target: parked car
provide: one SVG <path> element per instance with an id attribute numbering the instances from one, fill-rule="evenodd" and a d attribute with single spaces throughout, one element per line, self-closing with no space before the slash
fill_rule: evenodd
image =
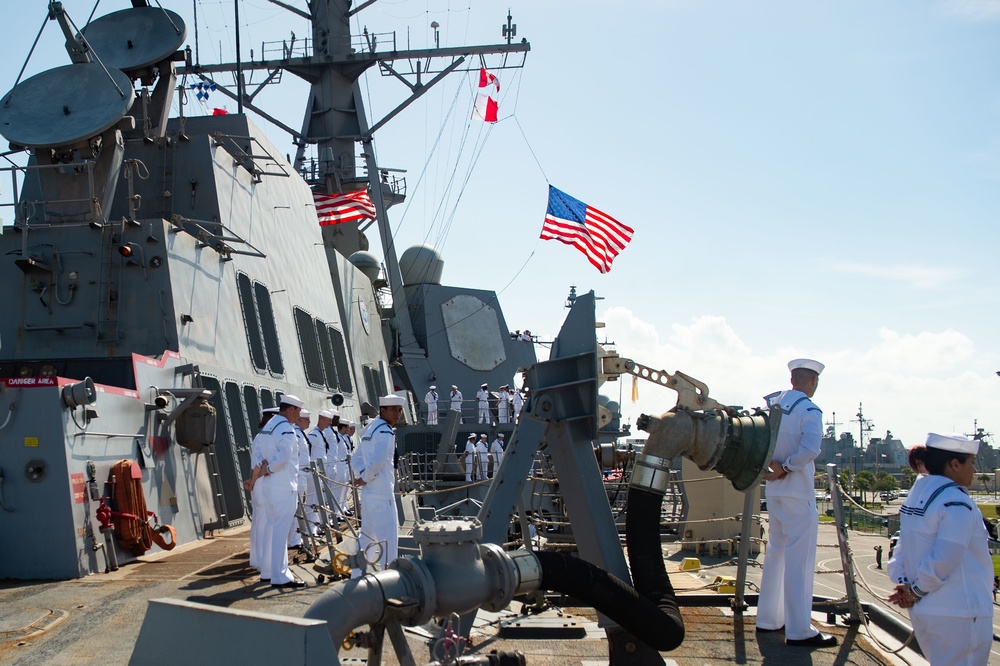
<path id="1" fill-rule="evenodd" d="M 898 541 L 900 533 L 901 532 L 897 531 L 889 538 L 889 547 L 888 556 L 890 560 L 892 558 L 894 549 Z"/>

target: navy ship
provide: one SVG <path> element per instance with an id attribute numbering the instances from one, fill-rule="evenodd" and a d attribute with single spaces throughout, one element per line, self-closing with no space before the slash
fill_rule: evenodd
<path id="1" fill-rule="evenodd" d="M 309 3 L 310 38 L 266 44 L 255 61 L 208 65 L 195 61 L 184 17 L 168 7 L 140 0 L 84 22 L 55 0 L 37 12 L 45 30 L 63 33 L 66 65 L 19 78 L 0 102 L 0 132 L 10 145 L 0 179 L 14 203 L 0 239 L 0 278 L 7 287 L 0 320 L 0 532 L 0 578 L 76 578 L 107 569 L 117 516 L 110 516 L 112 489 L 128 475 L 145 502 L 141 541 L 180 545 L 246 521 L 251 506 L 241 483 L 249 477 L 249 446 L 263 409 L 273 406 L 281 393 L 297 394 L 313 411 L 335 406 L 346 421 L 374 415 L 378 396 L 393 391 L 410 396 L 411 427 L 424 420 L 423 396 L 439 376 L 473 396 L 483 382 L 496 389 L 534 362 L 533 345 L 511 339 L 495 292 L 442 285 L 442 257 L 425 244 L 396 255 L 387 210 L 405 200 L 406 181 L 399 171 L 377 163 L 375 132 L 450 72 L 479 71 L 483 57 L 496 53 L 493 69 L 522 66 L 528 43 L 508 41 L 494 46 L 405 50 L 373 34 L 351 35 L 348 18 L 358 11 L 348 0 Z M 293 129 L 255 105 L 254 73 L 266 83 L 292 73 L 311 84 L 301 128 Z M 371 68 L 404 80 L 409 96 L 384 118 L 369 119 L 358 79 Z M 316 201 L 361 191 L 369 196 L 372 215 L 321 227 Z M 189 98 L 208 90 L 237 101 L 237 113 L 188 116 Z M 250 116 L 262 118 L 286 130 L 298 151 L 286 157 Z M 417 430 L 415 448 L 438 447 L 440 428 Z M 373 221 L 384 256 L 372 254 L 365 232 Z M 126 562 L 145 548 L 116 554 Z M 112 467 L 120 460 L 132 461 L 127 470 Z"/>
<path id="2" fill-rule="evenodd" d="M 368 32 L 352 36 L 348 20 L 373 2 L 312 1 L 306 11 L 272 0 L 309 21 L 310 38 L 277 43 L 250 61 L 205 65 L 187 47 L 187 23 L 174 7 L 133 0 L 129 7 L 77 24 L 59 1 L 48 3 L 45 24 L 62 31 L 68 65 L 22 77 L 0 101 L 0 132 L 10 144 L 1 180 L 14 200 L 12 219 L 0 236 L 0 274 L 7 288 L 0 333 L 0 579 L 53 579 L 0 585 L 5 614 L 0 623 L 0 662 L 137 663 L 341 663 L 350 647 L 367 648 L 367 664 L 381 663 L 387 634 L 398 661 L 440 664 L 517 664 L 578 663 L 659 664 L 663 653 L 694 660 L 786 661 L 784 643 L 755 639 L 740 596 L 729 617 L 699 611 L 725 604 L 696 595 L 685 605 L 668 578 L 659 531 L 663 498 L 673 483 L 666 462 L 677 454 L 724 474 L 739 492 L 755 488 L 769 459 L 776 422 L 717 403 L 692 377 L 656 372 L 602 349 L 595 341 L 594 292 L 576 298 L 547 362 L 537 362 L 533 345 L 511 337 L 495 292 L 443 285 L 443 259 L 433 247 L 413 247 L 396 257 L 388 210 L 407 198 L 402 173 L 377 161 L 373 135 L 430 87 L 452 72 L 478 71 L 488 55 L 491 69 L 520 66 L 530 45 L 514 41 L 509 14 L 501 45 L 411 50 Z M 398 432 L 402 453 L 446 455 L 471 431 L 508 432 L 509 447 L 494 481 L 475 500 L 478 516 L 415 523 L 412 536 L 420 555 L 400 558 L 390 569 L 324 589 L 322 575 L 297 596 L 262 588 L 246 564 L 248 448 L 259 417 L 284 392 L 300 396 L 312 410 L 335 405 L 345 419 L 360 421 L 389 390 L 407 395 L 409 421 Z M 593 445 L 620 435 L 616 405 L 597 395 L 601 382 L 634 374 L 679 392 L 677 408 L 642 421 L 652 438 L 635 461 L 629 489 L 628 564 Z M 546 448 L 580 558 L 502 547 L 539 449 Z M 294 130 L 258 106 L 249 71 L 272 83 L 289 72 L 310 85 L 302 126 Z M 495 390 L 520 374 L 533 390 L 519 424 L 479 423 L 471 396 L 482 383 Z M 371 253 L 364 220 L 321 226 L 316 199 L 363 192 L 370 197 L 382 257 Z M 383 118 L 369 119 L 358 77 L 371 68 L 407 84 L 409 96 Z M 422 395 L 437 384 L 444 404 L 453 382 L 467 395 L 463 409 L 429 425 Z M 184 99 L 196 90 L 231 96 L 237 113 L 189 116 Z M 469 642 L 477 612 L 492 613 L 485 626 L 506 625 L 493 653 Z M 552 590 L 582 600 L 580 619 L 539 611 Z M 283 128 L 297 148 L 294 158 L 265 136 L 252 116 Z M 848 656 L 859 663 L 885 663 L 859 636 Z M 842 652 L 812 655 L 813 663 L 841 663 Z M 551 644 L 525 639 L 555 629 Z M 128 520 L 143 526 L 124 536 L 118 526 Z"/>

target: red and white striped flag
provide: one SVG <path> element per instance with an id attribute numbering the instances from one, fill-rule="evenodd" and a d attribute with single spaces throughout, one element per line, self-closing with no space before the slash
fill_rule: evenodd
<path id="1" fill-rule="evenodd" d="M 575 247 L 585 254 L 588 260 L 602 273 L 610 272 L 613 259 L 623 250 L 633 237 L 634 230 L 601 211 L 578 200 L 550 185 L 548 207 L 540 238 L 546 240 L 556 240 Z"/>
<path id="2" fill-rule="evenodd" d="M 495 97 L 499 95 L 500 85 L 498 78 L 493 74 L 481 67 L 479 85 L 479 91 L 477 95 L 473 112 L 472 118 L 479 121 L 494 123 L 498 121 L 498 103 Z M 496 90 L 490 91 L 491 86 Z"/>
<path id="3" fill-rule="evenodd" d="M 376 210 L 366 190 L 362 189 L 341 194 L 327 195 L 313 192 L 314 200 L 320 225 L 324 226 L 376 218 Z"/>

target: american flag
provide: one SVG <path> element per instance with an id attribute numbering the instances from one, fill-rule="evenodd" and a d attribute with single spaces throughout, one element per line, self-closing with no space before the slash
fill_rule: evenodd
<path id="1" fill-rule="evenodd" d="M 341 194 L 327 195 L 313 192 L 314 200 L 320 225 L 324 226 L 375 218 L 376 210 L 366 190 L 362 189 Z"/>
<path id="2" fill-rule="evenodd" d="M 556 240 L 575 247 L 585 254 L 590 262 L 603 274 L 610 271 L 613 259 L 622 251 L 633 237 L 634 230 L 618 221 L 614 218 L 572 197 L 550 185 L 548 207 L 540 238 L 546 240 Z"/>

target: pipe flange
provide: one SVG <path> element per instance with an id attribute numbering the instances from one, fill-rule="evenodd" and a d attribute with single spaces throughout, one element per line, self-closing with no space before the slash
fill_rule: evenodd
<path id="1" fill-rule="evenodd" d="M 500 611 L 508 605 L 519 586 L 518 572 L 510 558 L 497 544 L 486 543 L 480 545 L 480 549 L 482 560 L 487 577 L 492 582 L 493 596 L 482 604 L 481 607 L 493 612 Z"/>
<path id="2" fill-rule="evenodd" d="M 408 573 L 414 589 L 414 594 L 419 600 L 417 613 L 413 616 L 405 619 L 408 626 L 418 626 L 429 622 L 433 617 L 437 608 L 437 596 L 436 585 L 432 575 L 425 565 L 417 558 L 407 556 L 395 559 L 388 568 Z"/>
<path id="3" fill-rule="evenodd" d="M 457 544 L 482 541 L 483 531 L 481 522 L 476 517 L 461 517 L 430 521 L 419 521 L 412 530 L 412 538 L 419 545 Z"/>

